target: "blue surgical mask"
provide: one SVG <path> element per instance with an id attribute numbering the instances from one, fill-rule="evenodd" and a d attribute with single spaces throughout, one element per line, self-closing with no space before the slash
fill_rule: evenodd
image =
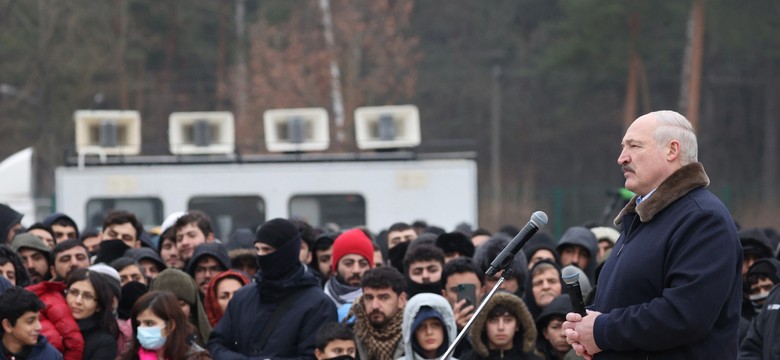
<path id="1" fill-rule="evenodd" d="M 158 350 L 163 347 L 166 341 L 166 337 L 162 336 L 162 329 L 158 327 L 146 327 L 138 326 L 137 329 L 137 338 L 140 344 L 144 349 L 151 350 Z"/>

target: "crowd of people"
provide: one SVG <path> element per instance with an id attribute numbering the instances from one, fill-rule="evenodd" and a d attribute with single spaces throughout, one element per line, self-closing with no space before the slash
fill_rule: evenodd
<path id="1" fill-rule="evenodd" d="M 644 174 L 643 149 L 649 148 L 644 137 L 649 134 L 640 117 L 627 134 L 619 162 L 626 173 L 627 187 L 638 192 L 614 222 L 620 229 L 592 224 L 568 228 L 558 240 L 545 231 L 535 234 L 505 269 L 488 278 L 485 270 L 520 230 L 508 225 L 494 232 L 464 225 L 450 231 L 418 221 L 394 223 L 376 234 L 365 228 L 315 228 L 302 219 L 270 219 L 256 229 L 237 229 L 229 239 L 216 239 L 208 215 L 196 210 L 169 214 L 157 232 L 147 232 L 134 214 L 120 209 L 108 212 L 99 231 L 84 231 L 65 213 L 56 213 L 24 229 L 21 225 L 22 214 L 0 203 L 0 359 L 363 359 L 438 359 L 453 345 L 455 359 L 510 359 L 647 358 L 664 353 L 671 358 L 699 358 L 716 347 L 729 347 L 723 358 L 732 358 L 730 345 L 741 343 L 739 358 L 770 358 L 780 345 L 772 340 L 777 333 L 780 302 L 779 235 L 771 228 L 738 229 L 731 219 L 724 225 L 719 208 L 703 191 L 703 169 L 695 160 L 672 169 L 655 184 L 640 182 Z M 575 313 L 561 274 L 568 267 L 579 273 L 579 285 L 589 309 L 587 317 Z M 705 264 L 693 261 L 696 251 L 707 252 L 718 247 L 723 256 L 708 256 Z M 505 279 L 479 314 L 475 310 L 501 278 Z M 653 314 L 668 314 L 686 306 L 697 310 L 671 319 Z M 681 150 L 674 136 L 666 158 L 676 161 Z M 689 294 L 704 289 L 714 294 L 708 298 L 688 298 Z M 471 321 L 471 326 L 456 346 L 455 339 Z M 706 275 L 709 271 L 717 273 L 722 283 Z M 741 303 L 742 316 L 732 316 Z M 698 329 L 698 321 L 712 321 Z M 680 176 L 684 181 L 666 186 Z M 728 280 L 732 266 L 737 276 Z"/>

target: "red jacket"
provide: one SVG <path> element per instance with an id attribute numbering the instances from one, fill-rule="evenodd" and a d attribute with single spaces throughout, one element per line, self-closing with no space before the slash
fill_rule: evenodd
<path id="1" fill-rule="evenodd" d="M 40 320 L 42 327 L 41 332 L 54 347 L 62 353 L 65 360 L 81 360 L 83 355 L 84 347 L 84 339 L 68 305 L 63 294 L 66 287 L 64 283 L 60 282 L 45 281 L 26 287 L 26 289 L 36 294 L 46 306 L 40 313 Z"/>

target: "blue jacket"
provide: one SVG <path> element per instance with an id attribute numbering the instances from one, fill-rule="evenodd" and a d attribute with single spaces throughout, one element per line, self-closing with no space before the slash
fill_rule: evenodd
<path id="1" fill-rule="evenodd" d="M 742 291 L 741 275 L 742 251 L 734 222 L 724 205 L 712 194 L 703 188 L 710 183 L 701 164 L 694 163 L 681 168 L 664 181 L 651 196 L 639 205 L 633 200 L 626 206 L 616 220 L 616 225 L 622 224 L 622 232 L 600 274 L 593 310 L 604 313 L 595 319 L 594 336 L 596 343 L 603 351 L 594 357 L 598 359 L 735 359 L 738 351 L 738 330 Z"/>
<path id="2" fill-rule="evenodd" d="M 264 281 L 260 273 L 255 276 L 256 282 L 245 286 L 235 293 L 229 304 L 223 317 L 212 331 L 208 344 L 208 349 L 214 359 L 226 360 L 235 359 L 314 359 L 315 335 L 320 326 L 327 322 L 337 321 L 336 305 L 323 292 L 315 275 L 301 265 L 291 277 L 277 281 Z M 296 293 L 294 303 L 279 321 L 266 340 L 266 345 L 260 350 L 259 337 L 281 303 L 288 300 L 291 295 Z"/>
<path id="3" fill-rule="evenodd" d="M 47 341 L 45 336 L 39 334 L 38 341 L 33 347 L 27 359 L 28 360 L 62 360 L 63 358 L 62 354 L 51 345 Z M 6 351 L 0 351 L 0 360 L 9 360 L 4 353 Z"/>

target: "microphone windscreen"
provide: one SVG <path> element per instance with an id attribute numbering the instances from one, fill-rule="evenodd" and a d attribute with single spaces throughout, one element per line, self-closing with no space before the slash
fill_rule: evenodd
<path id="1" fill-rule="evenodd" d="M 579 272 L 576 268 L 571 266 L 567 266 L 562 269 L 562 278 L 565 283 L 569 285 L 573 285 L 574 283 L 578 282 L 580 273 Z"/>
<path id="2" fill-rule="evenodd" d="M 531 217 L 531 221 L 533 222 L 540 228 L 547 224 L 548 220 L 548 216 L 542 211 L 537 211 L 533 213 Z"/>

